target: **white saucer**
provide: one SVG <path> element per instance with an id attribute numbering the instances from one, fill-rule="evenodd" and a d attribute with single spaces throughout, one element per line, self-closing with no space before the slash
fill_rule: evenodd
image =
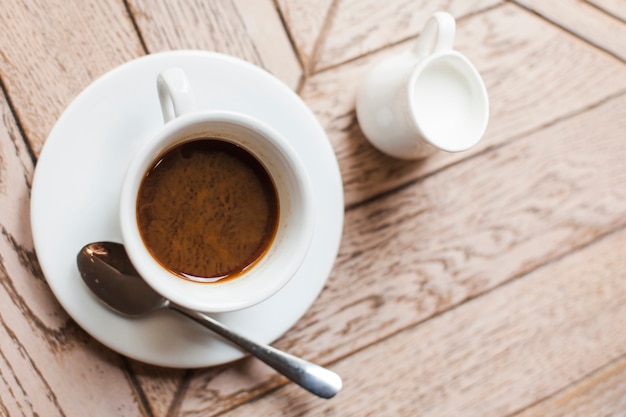
<path id="1" fill-rule="evenodd" d="M 118 215 L 119 191 L 126 166 L 142 138 L 159 128 L 163 124 L 156 91 L 156 75 L 169 67 L 180 67 L 185 70 L 196 93 L 199 108 L 233 110 L 261 119 L 290 139 L 309 170 L 317 203 L 317 224 L 309 254 L 294 278 L 278 293 L 269 299 L 248 309 L 214 316 L 229 326 L 257 340 L 269 343 L 281 336 L 303 316 L 321 291 L 333 266 L 339 248 L 344 214 L 342 182 L 336 158 L 324 131 L 313 114 L 298 96 L 281 82 L 260 68 L 235 58 L 215 53 L 196 51 L 177 51 L 149 55 L 120 66 L 94 82 L 75 99 L 62 115 L 48 137 L 37 164 L 32 190 L 31 217 L 35 248 L 43 271 L 53 292 L 72 318 L 91 335 L 115 351 L 141 361 L 162 366 L 186 368 L 218 365 L 238 359 L 244 355 L 192 321 L 169 311 L 158 312 L 141 319 L 128 319 L 114 313 L 99 303 L 82 281 L 76 266 L 76 255 L 83 245 L 93 241 L 106 240 L 121 242 Z"/>

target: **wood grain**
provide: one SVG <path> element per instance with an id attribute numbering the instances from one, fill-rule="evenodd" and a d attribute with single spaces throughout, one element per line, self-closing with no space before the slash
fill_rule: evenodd
<path id="1" fill-rule="evenodd" d="M 626 23 L 626 8 L 624 2 L 621 0 L 587 0 L 587 3 L 599 8 L 621 20 Z"/>
<path id="2" fill-rule="evenodd" d="M 626 353 L 626 305 L 623 301 L 626 296 L 626 278 L 614 271 L 626 271 L 626 259 L 621 250 L 626 244 L 626 232 L 621 231 L 571 256 L 560 260 L 448 312 L 369 347 L 340 361 L 333 366 L 345 379 L 345 389 L 331 402 L 315 399 L 291 385 L 230 412 L 227 416 L 271 416 L 280 415 L 319 416 L 351 415 L 366 416 L 506 416 L 554 394 L 598 368 Z M 585 416 L 605 415 L 601 411 L 619 410 L 610 406 L 602 407 L 597 398 L 585 403 L 590 407 L 597 403 L 600 408 L 587 408 Z M 609 387 L 618 388 L 613 396 L 614 406 L 619 405 L 623 382 L 617 381 Z"/>
<path id="3" fill-rule="evenodd" d="M 623 22 L 606 14 L 606 12 L 582 0 L 562 0 L 558 2 L 553 2 L 538 0 L 515 0 L 515 2 L 526 7 L 567 30 L 614 55 L 622 60 L 626 61 L 626 43 L 622 41 L 626 36 L 626 27 Z M 623 10 L 623 6 L 617 10 Z M 621 11 L 622 17 L 625 12 Z"/>
<path id="4" fill-rule="evenodd" d="M 144 414 L 143 406 L 137 401 L 137 393 L 127 378 L 119 357 L 86 335 L 66 314 L 56 301 L 45 281 L 39 268 L 33 246 L 29 221 L 30 187 L 34 169 L 33 162 L 4 96 L 0 94 L 0 214 L 0 306 L 0 399 L 0 415 L 74 416 L 83 414 L 87 409 L 98 410 L 100 415 L 139 416 Z M 107 386 L 107 395 L 102 395 L 102 388 Z"/>
<path id="5" fill-rule="evenodd" d="M 578 417 L 585 417 L 594 415 L 601 416 L 622 416 L 626 407 L 626 357 L 622 357 L 595 371 L 588 376 L 536 405 L 531 407 L 516 415 L 516 417 L 555 417 L 559 416 Z"/>
<path id="6" fill-rule="evenodd" d="M 599 416 L 622 416 L 626 407 L 626 358 L 622 357 L 593 372 L 589 376 L 547 399 L 514 416 L 519 417 L 550 417 L 563 416 L 576 417 Z"/>
<path id="7" fill-rule="evenodd" d="M 446 10 L 458 18 L 486 9 L 500 3 L 502 0 L 482 0 L 469 2 L 460 0 L 390 0 L 384 1 L 344 0 L 338 0 L 336 8 L 321 44 L 315 67 L 317 71 L 336 65 L 414 36 L 419 33 L 430 16 L 435 12 L 441 10 Z"/>
<path id="8" fill-rule="evenodd" d="M 278 342 L 279 347 L 319 362 L 329 363 L 400 332 L 556 259 L 626 224 L 626 190 L 621 185 L 626 179 L 626 147 L 621 138 L 626 125 L 626 94 L 576 116 L 465 161 L 395 192 L 362 205 L 347 212 L 343 241 L 337 263 L 326 288 L 307 315 Z M 259 394 L 256 388 L 281 382 L 258 380 L 252 392 L 222 391 L 222 381 L 235 378 L 236 369 L 227 369 L 219 375 L 198 372 L 191 381 L 180 413 L 186 415 L 214 415 Z"/>
<path id="9" fill-rule="evenodd" d="M 410 48 L 414 40 L 318 74 L 307 80 L 301 94 L 326 129 L 338 158 L 343 178 L 346 202 L 349 207 L 434 172 L 488 148 L 498 146 L 520 135 L 533 131 L 626 89 L 623 63 L 581 42 L 533 15 L 513 5 L 505 5 L 466 19 L 459 24 L 456 48 L 470 58 L 481 73 L 489 92 L 491 112 L 487 133 L 478 146 L 468 152 L 457 154 L 438 153 L 422 161 L 406 162 L 387 157 L 375 149 L 367 142 L 359 128 L 354 111 L 356 92 L 366 73 L 376 61 Z"/>
<path id="10" fill-rule="evenodd" d="M 332 18 L 331 14 L 331 4 L 336 3 L 331 0 L 309 0 L 301 1 L 277 0 L 278 6 L 297 51 L 303 67 L 306 73 L 310 73 L 315 62 L 314 54 L 326 23 Z"/>
<path id="11" fill-rule="evenodd" d="M 170 410 L 175 407 L 179 396 L 179 392 L 189 371 L 181 369 L 173 369 L 150 365 L 129 359 L 125 359 L 125 363 L 132 374 L 132 377 L 137 381 L 138 389 L 145 402 L 145 406 L 149 409 L 149 415 L 152 417 L 165 417 L 170 415 Z"/>
<path id="12" fill-rule="evenodd" d="M 281 22 L 280 17 L 271 0 L 237 0 L 223 1 L 219 0 L 205 1 L 198 0 L 175 2 L 163 0 L 158 1 L 130 0 L 129 6 L 135 18 L 147 48 L 151 52 L 175 49 L 200 49 L 226 53 L 241 58 L 266 69 L 282 80 L 293 89 L 300 81 L 302 70 Z"/>
<path id="13" fill-rule="evenodd" d="M 0 4 L 0 43 L 1 47 L 0 62 L 0 74 L 34 153 L 38 155 L 50 130 L 63 110 L 78 93 L 98 76 L 124 62 L 144 54 L 122 0 L 89 1 L 75 0 L 47 0 L 43 3 L 35 0 L 18 1 L 2 0 Z"/>

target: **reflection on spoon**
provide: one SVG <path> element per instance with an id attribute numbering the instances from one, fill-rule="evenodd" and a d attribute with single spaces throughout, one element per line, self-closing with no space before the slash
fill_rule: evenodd
<path id="1" fill-rule="evenodd" d="M 138 274 L 129 259 L 122 244 L 110 242 L 99 242 L 89 244 L 82 248 L 77 257 L 78 268 L 84 281 L 93 293 L 108 307 L 123 315 L 131 317 L 139 317 L 163 308 L 168 308 L 178 312 L 201 324 L 256 357 L 308 391 L 323 398 L 332 398 L 342 388 L 342 381 L 339 375 L 323 367 L 316 365 L 267 345 L 255 342 L 235 332 L 206 314 L 186 309 L 171 302 L 153 290 Z"/>

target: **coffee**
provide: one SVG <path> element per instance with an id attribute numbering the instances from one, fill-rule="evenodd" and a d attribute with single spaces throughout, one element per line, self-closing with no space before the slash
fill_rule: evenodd
<path id="1" fill-rule="evenodd" d="M 277 193 L 271 177 L 261 163 L 252 155 L 237 145 L 216 138 L 202 138 L 181 144 L 167 151 L 158 158 L 146 174 L 140 186 L 137 199 L 136 214 L 140 233 L 145 245 L 157 261 L 164 267 L 179 276 L 193 281 L 212 282 L 236 277 L 261 258 L 273 241 L 278 226 L 279 208 Z"/>

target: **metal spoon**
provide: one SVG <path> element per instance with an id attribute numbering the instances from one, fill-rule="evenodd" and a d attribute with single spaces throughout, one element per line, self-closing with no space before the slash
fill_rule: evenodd
<path id="1" fill-rule="evenodd" d="M 255 342 L 234 332 L 224 325 L 204 313 L 186 309 L 171 302 L 154 291 L 138 274 L 129 259 L 122 244 L 110 242 L 98 242 L 86 245 L 77 256 L 78 268 L 84 281 L 93 293 L 110 308 L 125 316 L 138 317 L 163 308 L 169 308 L 182 314 L 203 325 L 244 350 L 250 353 L 291 380 L 312 393 L 323 398 L 331 398 L 342 388 L 342 381 L 339 375 L 323 367 L 316 365 L 267 345 Z"/>

